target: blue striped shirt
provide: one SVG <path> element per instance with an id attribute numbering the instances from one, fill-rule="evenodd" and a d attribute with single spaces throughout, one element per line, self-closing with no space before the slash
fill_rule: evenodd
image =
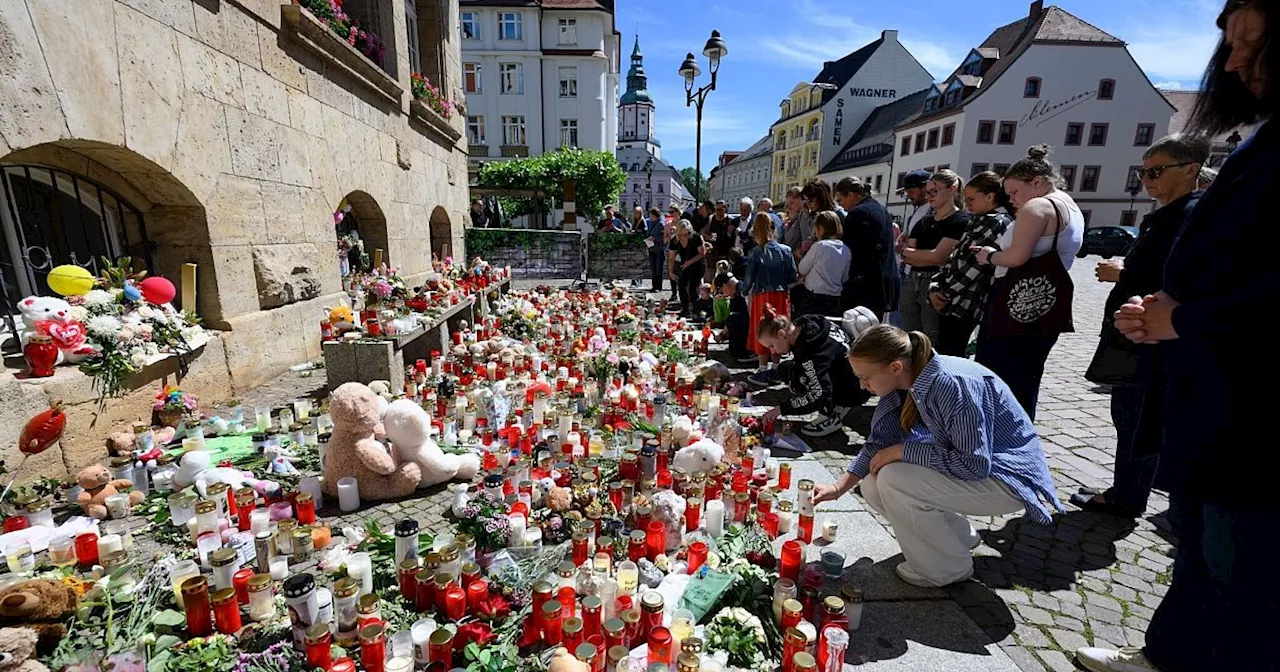
<path id="1" fill-rule="evenodd" d="M 1028 518 L 1036 522 L 1049 523 L 1053 518 L 1046 501 L 1059 511 L 1064 510 L 1060 503 L 1034 426 L 1005 383 L 990 370 L 967 359 L 935 354 L 918 376 L 909 391 L 920 413 L 921 421 L 908 434 L 900 426 L 901 397 L 897 393 L 882 397 L 873 415 L 870 434 L 862 450 L 850 464 L 848 471 L 864 479 L 869 472 L 871 459 L 878 450 L 898 444 L 903 444 L 903 461 L 930 468 L 959 480 L 974 481 L 993 478 L 1008 488 L 1024 504 Z"/>

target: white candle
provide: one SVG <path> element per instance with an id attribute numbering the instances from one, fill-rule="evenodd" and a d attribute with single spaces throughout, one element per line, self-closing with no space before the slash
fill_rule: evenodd
<path id="1" fill-rule="evenodd" d="M 294 401 L 293 406 L 297 423 L 308 419 L 311 408 L 310 400 L 306 399 L 300 399 Z"/>
<path id="2" fill-rule="evenodd" d="M 442 368 L 444 361 L 442 356 L 434 358 L 431 363 L 433 374 L 434 376 L 439 377 L 442 373 Z"/>
<path id="3" fill-rule="evenodd" d="M 578 432 L 573 432 L 571 431 L 566 434 L 567 438 L 565 442 L 574 447 L 575 451 L 581 444 L 581 434 Z"/>
<path id="4" fill-rule="evenodd" d="M 525 545 L 528 546 L 540 548 L 542 545 L 542 529 L 537 527 L 526 530 L 525 539 Z"/>
<path id="5" fill-rule="evenodd" d="M 250 517 L 251 532 L 255 535 L 268 531 L 270 527 L 270 512 L 265 509 L 256 509 L 251 512 Z"/>
<path id="6" fill-rule="evenodd" d="M 779 469 L 779 464 L 778 460 L 767 457 L 769 451 L 765 451 L 766 456 L 765 467 L 767 476 L 770 480 L 774 480 L 777 478 Z"/>
<path id="7" fill-rule="evenodd" d="M 117 551 L 123 550 L 123 539 L 121 535 L 117 534 L 105 534 L 98 539 L 97 545 L 99 557 L 103 558 L 110 553 Z"/>
<path id="8" fill-rule="evenodd" d="M 287 578 L 288 574 L 289 562 L 288 556 L 281 555 L 272 557 L 269 563 L 269 569 L 272 579 L 278 581 L 282 581 Z"/>
<path id="9" fill-rule="evenodd" d="M 338 480 L 338 490 L 340 510 L 344 512 L 351 512 L 360 508 L 360 500 L 357 481 L 356 477 L 345 477 Z"/>
<path id="10" fill-rule="evenodd" d="M 724 511 L 724 504 L 722 499 L 714 499 L 706 503 L 704 515 L 707 533 L 714 537 L 719 537 L 723 534 Z"/>
<path id="11" fill-rule="evenodd" d="M 462 418 L 465 413 L 467 404 L 467 399 L 465 395 L 459 395 L 455 401 L 455 418 Z"/>
<path id="12" fill-rule="evenodd" d="M 540 394 L 536 394 L 533 401 L 532 415 L 533 413 L 532 423 L 539 425 L 543 423 L 544 418 L 547 405 L 547 401 L 545 397 L 541 396 Z"/>
<path id="13" fill-rule="evenodd" d="M 566 367 L 559 367 L 557 370 L 557 378 L 562 379 L 567 379 L 569 376 L 569 369 Z"/>
<path id="14" fill-rule="evenodd" d="M 486 373 L 488 381 L 492 381 L 496 380 L 496 370 L 497 366 L 496 362 L 491 361 L 486 364 Z"/>
<path id="15" fill-rule="evenodd" d="M 299 491 L 309 493 L 313 498 L 316 508 L 319 509 L 323 507 L 323 493 L 319 477 L 315 476 L 310 476 L 302 479 L 299 484 Z"/>
<path id="16" fill-rule="evenodd" d="M 411 627 L 410 631 L 414 648 L 415 661 L 418 666 L 425 668 L 429 661 L 429 637 L 437 628 L 436 622 L 430 618 L 424 618 L 415 622 Z"/>
<path id="17" fill-rule="evenodd" d="M 787 511 L 779 511 L 779 525 L 778 527 L 779 535 L 783 535 L 787 534 L 791 531 L 792 527 L 794 513 Z"/>
<path id="18" fill-rule="evenodd" d="M 568 441 L 567 437 L 570 435 L 572 427 L 572 416 L 568 412 L 559 417 L 558 432 L 559 437 L 566 442 Z"/>
<path id="19" fill-rule="evenodd" d="M 524 545 L 526 536 L 526 520 L 524 515 L 518 513 L 509 515 L 509 528 L 508 547 L 518 547 Z"/>
<path id="20" fill-rule="evenodd" d="M 363 552 L 351 554 L 346 563 L 348 576 L 360 583 L 360 590 L 359 595 L 365 595 L 373 592 L 373 583 L 371 567 L 371 557 L 369 553 Z"/>
<path id="21" fill-rule="evenodd" d="M 256 415 L 256 421 L 257 431 L 262 432 L 266 431 L 271 425 L 270 408 L 259 407 L 255 409 Z"/>
<path id="22" fill-rule="evenodd" d="M 831 543 L 836 540 L 838 525 L 834 520 L 823 520 L 822 527 L 822 537 L 826 542 Z"/>

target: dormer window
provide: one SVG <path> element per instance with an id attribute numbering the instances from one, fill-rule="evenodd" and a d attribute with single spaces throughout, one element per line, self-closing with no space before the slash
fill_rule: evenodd
<path id="1" fill-rule="evenodd" d="M 1025 80 L 1024 87 L 1024 98 L 1039 98 L 1041 89 L 1041 79 L 1037 77 L 1030 77 Z"/>
<path id="2" fill-rule="evenodd" d="M 982 64 L 980 60 L 976 60 L 966 65 L 964 69 L 964 74 L 975 76 L 981 76 Z"/>
<path id="3" fill-rule="evenodd" d="M 789 101 L 784 101 L 781 106 L 781 117 L 785 118 L 791 115 L 791 106 Z"/>
<path id="4" fill-rule="evenodd" d="M 935 110 L 938 108 L 939 98 L 940 97 L 936 90 L 929 93 L 926 98 L 924 105 L 924 111 L 927 113 Z"/>
<path id="5" fill-rule="evenodd" d="M 961 92 L 962 90 L 958 88 L 947 91 L 945 98 L 945 105 L 951 105 L 959 101 Z"/>

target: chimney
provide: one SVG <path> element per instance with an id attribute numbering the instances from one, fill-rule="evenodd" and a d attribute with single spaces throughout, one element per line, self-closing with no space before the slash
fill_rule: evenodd
<path id="1" fill-rule="evenodd" d="M 823 64 L 823 70 L 825 70 L 830 67 L 833 63 L 832 61 L 824 61 Z"/>
<path id="2" fill-rule="evenodd" d="M 1038 19 L 1044 11 L 1044 4 L 1043 0 L 1034 0 L 1030 5 L 1029 17 L 1032 21 Z"/>
<path id="3" fill-rule="evenodd" d="M 898 30 L 883 30 L 882 33 L 882 41 L 889 43 L 890 42 L 897 42 L 898 38 Z"/>

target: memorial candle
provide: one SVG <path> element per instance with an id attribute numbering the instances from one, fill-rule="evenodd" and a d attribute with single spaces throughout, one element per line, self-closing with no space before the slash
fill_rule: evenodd
<path id="1" fill-rule="evenodd" d="M 713 537 L 719 537 L 723 534 L 724 514 L 724 501 L 718 497 L 713 499 L 708 499 L 705 505 L 705 520 L 707 533 Z"/>

